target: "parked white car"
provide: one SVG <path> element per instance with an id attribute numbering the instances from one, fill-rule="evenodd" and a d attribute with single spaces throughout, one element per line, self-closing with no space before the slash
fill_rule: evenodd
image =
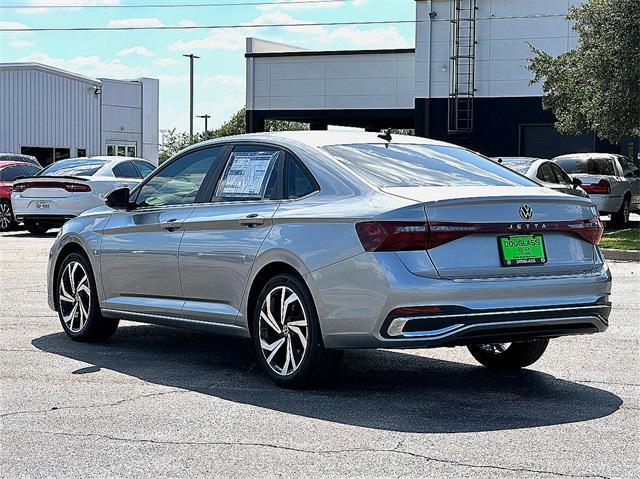
<path id="1" fill-rule="evenodd" d="M 131 189 L 156 168 L 153 164 L 140 158 L 99 156 L 69 159 L 53 163 L 33 177 L 18 180 L 13 185 L 11 200 L 16 219 L 23 222 L 28 231 L 34 234 L 44 234 L 48 229 L 61 226 L 66 221 L 93 207 L 103 205 L 105 197 L 112 191 L 118 188 L 127 187 Z"/>
<path id="2" fill-rule="evenodd" d="M 545 159 L 530 157 L 501 157 L 496 160 L 503 165 L 539 183 L 543 186 L 569 195 L 584 197 L 588 196 L 581 186 L 581 181 L 576 178 L 572 178 L 557 164 L 549 160 Z"/>
<path id="3" fill-rule="evenodd" d="M 581 153 L 579 154 L 569 154 L 556 157 L 552 160 L 562 167 L 571 177 L 581 179 L 582 187 L 589 195 L 601 214 L 611 214 L 612 221 L 621 225 L 627 225 L 629 218 L 630 211 L 640 211 L 640 173 L 638 167 L 623 155 L 600 153 Z"/>

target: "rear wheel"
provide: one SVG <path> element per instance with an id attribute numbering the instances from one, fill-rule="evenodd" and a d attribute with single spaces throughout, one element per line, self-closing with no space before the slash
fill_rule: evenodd
<path id="1" fill-rule="evenodd" d="M 7 200 L 2 200 L 0 203 L 0 232 L 2 232 L 10 230 L 14 224 L 13 214 L 12 212 L 11 205 Z"/>
<path id="2" fill-rule="evenodd" d="M 253 316 L 253 343 L 260 365 L 276 384 L 287 387 L 299 387 L 316 383 L 325 378 L 327 373 L 338 368 L 343 351 L 329 350 L 324 347 L 316 311 L 310 294 L 305 284 L 296 277 L 289 274 L 281 274 L 274 277 L 265 284 L 258 298 Z"/>
<path id="3" fill-rule="evenodd" d="M 57 307 L 60 320 L 65 333 L 73 340 L 82 341 L 98 341 L 107 339 L 115 333 L 120 320 L 102 317 L 98 301 L 96 288 L 91 266 L 85 256 L 77 253 L 71 253 L 64 260 L 58 272 L 56 284 L 57 290 Z"/>
<path id="4" fill-rule="evenodd" d="M 49 228 L 38 223 L 39 222 L 29 220 L 24 222 L 24 224 L 27 230 L 32 234 L 36 235 L 40 235 L 45 234 L 48 230 Z"/>
<path id="5" fill-rule="evenodd" d="M 516 369 L 526 367 L 534 363 L 542 356 L 546 349 L 549 341 L 548 339 L 521 342 L 507 343 L 496 343 L 473 345 L 468 346 L 469 351 L 476 360 L 488 368 L 501 370 Z"/>
<path id="6" fill-rule="evenodd" d="M 629 223 L 630 209 L 630 199 L 625 197 L 620 208 L 620 209 L 617 213 L 613 213 L 611 216 L 614 223 L 621 226 L 625 226 Z"/>

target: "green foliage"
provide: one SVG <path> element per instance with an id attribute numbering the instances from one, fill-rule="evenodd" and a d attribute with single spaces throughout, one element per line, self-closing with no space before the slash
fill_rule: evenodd
<path id="1" fill-rule="evenodd" d="M 568 134 L 579 134 L 588 129 L 594 130 L 599 137 L 617 143 L 622 137 L 640 135 L 640 0 L 590 0 L 583 5 L 571 8 L 568 17 L 575 22 L 573 29 L 578 35 L 578 47 L 554 57 L 530 45 L 535 56 L 529 62 L 528 69 L 534 73 L 533 83 L 542 82 L 544 108 L 552 110 L 558 119 L 556 127 L 560 132 Z"/>
<path id="2" fill-rule="evenodd" d="M 160 163 L 166 160 L 182 149 L 190 145 L 209 139 L 246 133 L 246 112 L 244 107 L 217 129 L 209 132 L 205 137 L 205 132 L 195 133 L 192 140 L 187 132 L 176 132 L 175 129 L 169 131 L 166 135 L 160 149 L 159 159 Z M 304 123 L 280 120 L 266 120 L 265 125 L 265 131 L 284 131 L 309 130 L 309 125 Z"/>

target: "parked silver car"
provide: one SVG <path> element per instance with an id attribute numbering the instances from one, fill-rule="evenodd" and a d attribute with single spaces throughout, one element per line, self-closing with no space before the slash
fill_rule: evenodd
<path id="1" fill-rule="evenodd" d="M 576 196 L 587 197 L 587 194 L 581 186 L 581 181 L 577 178 L 570 178 L 559 165 L 549 160 L 530 157 L 501 157 L 496 160 L 503 165 L 538 182 L 543 186 L 564 193 Z"/>
<path id="2" fill-rule="evenodd" d="M 106 206 L 93 209 L 65 223 L 51 250 L 48 275 L 48 299 L 68 336 L 78 341 L 110 338 L 121 319 L 214 331 L 251 338 L 262 368 L 280 385 L 298 385 L 316 380 L 338 363 L 343 348 L 406 348 L 466 345 L 477 360 L 490 368 L 520 368 L 534 363 L 543 353 L 550 337 L 605 331 L 609 322 L 611 275 L 597 247 L 603 228 L 590 200 L 553 192 L 476 153 L 450 144 L 407 136 L 379 137 L 375 133 L 285 132 L 235 136 L 209 141 L 187 148 L 157 169 L 134 190 L 118 189 L 108 196 Z"/>
<path id="3" fill-rule="evenodd" d="M 640 211 L 640 174 L 637 166 L 622 155 L 599 153 L 582 153 L 580 154 L 569 154 L 556 157 L 552 160 L 559 165 L 573 178 L 577 178 L 582 182 L 582 186 L 596 206 L 601 214 L 610 214 L 614 222 L 621 225 L 627 225 L 631 211 Z"/>

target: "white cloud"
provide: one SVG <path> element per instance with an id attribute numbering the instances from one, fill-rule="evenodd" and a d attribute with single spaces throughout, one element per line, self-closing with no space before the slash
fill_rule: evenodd
<path id="1" fill-rule="evenodd" d="M 153 64 L 157 66 L 165 67 L 172 66 L 180 65 L 182 63 L 176 59 L 172 58 L 159 58 L 154 60 L 153 59 Z"/>
<path id="2" fill-rule="evenodd" d="M 186 74 L 178 75 L 174 75 L 163 74 L 154 76 L 159 80 L 160 85 L 166 84 L 173 85 L 186 85 L 189 81 L 189 76 Z"/>
<path id="3" fill-rule="evenodd" d="M 29 28 L 29 26 L 19 22 L 11 21 L 0 21 L 0 29 L 10 30 L 9 31 L 0 33 L 0 38 L 2 38 L 2 43 L 8 47 L 14 49 L 24 49 L 32 47 L 34 44 L 29 38 L 31 37 L 31 33 L 27 32 L 11 31 L 18 29 Z"/>
<path id="4" fill-rule="evenodd" d="M 402 36 L 396 28 L 391 26 L 375 28 L 361 28 L 353 26 L 342 26 L 328 32 L 325 38 L 333 41 L 337 41 L 341 43 L 346 42 L 347 45 L 374 49 L 379 48 L 406 48 L 412 46 L 412 42 L 408 39 Z"/>
<path id="5" fill-rule="evenodd" d="M 195 22 L 190 20 L 184 19 L 186 20 L 181 20 L 176 23 L 180 26 L 189 27 L 193 27 L 199 25 Z"/>
<path id="6" fill-rule="evenodd" d="M 245 88 L 245 79 L 243 76 L 231 75 L 227 75 L 221 74 L 219 75 L 214 75 L 205 77 L 199 80 L 203 86 L 220 86 L 236 88 Z"/>
<path id="7" fill-rule="evenodd" d="M 116 55 L 120 57 L 133 56 L 152 57 L 156 55 L 154 52 L 142 46 L 136 46 L 127 48 L 120 50 Z"/>
<path id="8" fill-rule="evenodd" d="M 138 18 L 129 18 L 115 19 L 111 20 L 107 23 L 107 27 L 113 28 L 122 27 L 160 27 L 164 26 L 161 20 L 157 18 L 146 18 L 140 17 Z"/>
<path id="9" fill-rule="evenodd" d="M 8 30 L 13 30 L 20 29 L 29 28 L 29 26 L 19 22 L 11 21 L 0 21 L 0 28 Z M 20 32 L 15 32 L 18 33 Z"/>
<path id="10" fill-rule="evenodd" d="M 191 40 L 179 40 L 169 45 L 168 49 L 174 51 L 182 52 L 202 50 L 211 50 L 215 49 L 228 50 L 241 50 L 245 48 L 245 38 L 250 35 L 248 30 L 243 28 L 235 29 L 221 29 L 213 30 L 210 34 L 203 38 Z"/>
<path id="11" fill-rule="evenodd" d="M 63 10 L 70 11 L 79 9 L 85 6 L 96 5 L 119 5 L 121 0 L 65 0 L 63 3 L 58 0 L 30 0 L 26 2 L 29 7 L 37 7 L 35 8 L 17 8 L 16 12 L 24 14 L 42 14 L 48 12 L 50 6 L 63 4 L 64 5 L 72 5 L 77 8 L 66 8 Z"/>
<path id="12" fill-rule="evenodd" d="M 361 5 L 367 2 L 367 0 L 353 0 L 347 3 L 341 0 L 321 2 L 316 2 L 303 4 L 297 3 L 289 3 L 294 0 L 276 0 L 277 4 L 262 5 L 257 7 L 262 11 L 283 10 L 307 10 L 339 8 L 349 4 L 354 5 Z"/>
<path id="13" fill-rule="evenodd" d="M 104 60 L 98 56 L 78 56 L 67 59 L 51 57 L 47 54 L 43 52 L 34 52 L 17 60 L 21 62 L 37 62 L 68 70 L 75 73 L 91 77 L 101 77 L 121 79 L 135 78 L 142 76 L 149 76 L 149 69 L 138 66 L 129 66 L 125 64 L 120 60 Z"/>
<path id="14" fill-rule="evenodd" d="M 23 49 L 30 48 L 34 46 L 34 44 L 32 41 L 19 39 L 14 39 L 7 42 L 8 46 L 14 49 Z"/>

